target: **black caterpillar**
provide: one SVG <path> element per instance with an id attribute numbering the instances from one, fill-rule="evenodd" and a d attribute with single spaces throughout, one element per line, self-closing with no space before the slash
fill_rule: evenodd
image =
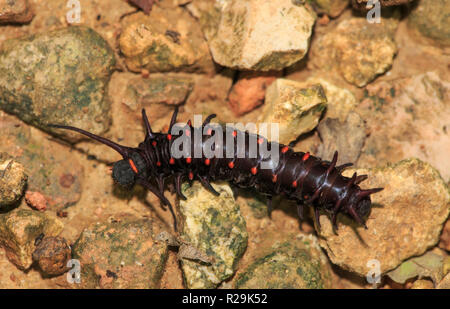
<path id="1" fill-rule="evenodd" d="M 259 144 L 267 143 L 268 148 L 278 147 L 279 153 L 278 163 L 267 169 L 259 168 L 262 162 L 271 164 L 272 157 L 265 157 L 259 153 L 255 158 L 249 156 L 250 133 L 237 130 L 231 131 L 234 139 L 240 134 L 244 134 L 245 138 L 244 148 L 239 149 L 238 143 L 233 143 L 232 157 L 226 156 L 227 144 L 225 135 L 219 151 L 224 155 L 207 158 L 203 154 L 198 158 L 193 158 L 189 155 L 176 159 L 171 154 L 171 146 L 183 134 L 175 135 L 170 134 L 176 122 L 178 110 L 176 109 L 171 120 L 168 134 L 153 132 L 144 109 L 142 115 L 146 130 L 145 140 L 136 148 L 126 147 L 78 128 L 62 125 L 49 125 L 53 127 L 76 131 L 109 146 L 121 154 L 124 159 L 114 163 L 112 176 L 117 183 L 124 186 L 132 186 L 137 183 L 154 193 L 170 210 L 174 219 L 175 231 L 177 228 L 176 217 L 171 204 L 164 195 L 164 183 L 169 177 L 173 179 L 176 192 L 180 198 L 186 199 L 181 190 L 181 184 L 187 177 L 190 181 L 197 179 L 214 194 L 219 195 L 209 182 L 222 179 L 240 187 L 253 187 L 268 197 L 269 213 L 271 209 L 271 200 L 273 196 L 283 194 L 289 199 L 297 201 L 298 216 L 303 220 L 303 206 L 308 205 L 314 207 L 316 224 L 320 229 L 319 210 L 324 210 L 330 215 L 334 228 L 337 229 L 336 221 L 338 213 L 343 213 L 351 217 L 366 228 L 364 219 L 369 213 L 371 209 L 370 195 L 382 190 L 382 188 L 363 190 L 357 185 L 368 177 L 365 175 L 357 176 L 355 172 L 351 178 L 341 175 L 343 169 L 353 164 L 349 163 L 336 167 L 337 155 L 336 151 L 331 162 L 324 161 L 307 153 L 295 152 L 288 146 L 276 143 L 268 143 L 266 139 L 258 135 L 253 135 Z M 201 128 L 193 128 L 190 121 L 183 128 L 191 139 L 191 149 L 189 153 L 194 153 L 194 147 L 203 147 L 213 135 L 211 128 L 196 141 L 191 133 L 201 129 L 203 133 L 216 114 L 207 117 Z M 237 157 L 238 151 L 243 151 L 244 156 Z M 220 146 L 212 142 L 212 150 Z"/>

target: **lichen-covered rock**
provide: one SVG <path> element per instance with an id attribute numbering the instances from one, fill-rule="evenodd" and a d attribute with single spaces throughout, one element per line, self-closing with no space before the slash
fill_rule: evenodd
<path id="1" fill-rule="evenodd" d="M 103 222 L 97 222 L 84 230 L 72 248 L 73 258 L 79 260 L 81 265 L 81 286 L 85 288 L 158 288 L 159 284 L 168 256 L 168 247 L 166 243 L 155 241 L 156 237 L 161 231 L 156 221 L 138 218 L 128 215 L 116 215 Z"/>
<path id="2" fill-rule="evenodd" d="M 367 230 L 342 214 L 338 215 L 338 232 L 334 233 L 330 219 L 324 215 L 320 216 L 321 229 L 319 230 L 320 244 L 327 252 L 332 262 L 346 269 L 363 276 L 370 270 L 367 265 L 368 261 L 375 259 L 379 261 L 381 273 L 384 273 L 400 265 L 404 260 L 414 256 L 423 254 L 427 249 L 437 244 L 442 227 L 450 212 L 450 192 L 446 184 L 435 169 L 428 164 L 416 159 L 409 159 L 386 167 L 369 170 L 365 169 L 355 170 L 359 174 L 368 174 L 368 180 L 362 183 L 361 187 L 365 188 L 384 187 L 384 190 L 371 196 L 373 206 L 367 221 Z M 355 171 L 348 170 L 343 173 L 348 177 Z"/>
<path id="3" fill-rule="evenodd" d="M 184 75 L 174 75 L 152 74 L 148 79 L 144 79 L 137 77 L 129 80 L 125 98 L 123 99 L 123 103 L 129 107 L 133 111 L 140 110 L 141 107 L 150 106 L 152 116 L 154 111 L 159 111 L 160 107 L 156 104 L 173 105 L 178 105 L 184 103 L 194 86 L 194 80 L 188 76 Z"/>
<path id="4" fill-rule="evenodd" d="M 44 274 L 48 276 L 53 276 L 60 275 L 69 270 L 67 266 L 68 261 L 71 259 L 71 248 L 65 239 L 61 237 L 55 237 L 51 236 L 49 237 L 45 237 L 41 240 L 37 241 L 37 245 L 35 250 L 32 255 L 32 258 L 37 264 Z"/>
<path id="5" fill-rule="evenodd" d="M 239 74 L 239 79 L 233 86 L 228 97 L 228 101 L 230 108 L 236 116 L 240 116 L 250 111 L 264 103 L 264 100 L 267 87 L 281 74 L 271 73 L 258 73 L 250 71 L 244 71 Z"/>
<path id="6" fill-rule="evenodd" d="M 322 114 L 326 107 L 327 99 L 324 93 L 322 86 L 317 84 L 308 88 L 304 87 L 301 83 L 287 79 L 279 78 L 269 86 L 266 92 L 265 102 L 260 114 L 258 121 L 262 123 L 278 123 L 279 129 L 279 143 L 287 144 L 292 141 L 296 140 L 299 135 L 310 131 L 316 127 Z"/>
<path id="7" fill-rule="evenodd" d="M 59 220 L 46 214 L 28 209 L 19 208 L 5 214 L 0 214 L 0 246 L 4 248 L 6 253 L 7 258 L 19 268 L 26 271 L 32 264 L 32 254 L 36 247 L 35 240 L 42 234 L 49 236 L 56 236 L 62 231 L 63 225 Z"/>
<path id="8" fill-rule="evenodd" d="M 0 0 L 0 23 L 27 23 L 31 21 L 34 15 L 29 4 L 28 0 Z"/>
<path id="9" fill-rule="evenodd" d="M 5 41 L 0 50 L 0 108 L 17 116 L 24 121 L 47 131 L 66 136 L 67 132 L 49 128 L 46 124 L 53 123 L 62 123 L 84 128 L 96 134 L 101 134 L 109 128 L 110 122 L 109 108 L 110 104 L 105 95 L 107 85 L 115 62 L 114 53 L 103 38 L 90 28 L 79 26 L 75 26 L 49 32 Z M 79 135 L 75 138 L 80 139 Z"/>
<path id="10" fill-rule="evenodd" d="M 198 18 L 201 24 L 214 60 L 221 65 L 228 67 L 249 70 L 265 71 L 272 70 L 280 70 L 302 59 L 308 51 L 310 37 L 316 17 L 314 13 L 301 4 L 296 5 L 290 0 L 240 0 L 220 1 L 198 0 L 187 6 L 194 16 Z"/>
<path id="11" fill-rule="evenodd" d="M 27 176 L 23 165 L 16 161 L 12 158 L 6 153 L 0 153 L 0 209 L 5 206 L 10 205 L 18 201 L 22 197 L 25 186 L 27 180 Z"/>
<path id="12" fill-rule="evenodd" d="M 326 14 L 332 17 L 336 17 L 340 15 L 349 4 L 348 0 L 312 0 L 311 5 L 313 6 L 317 13 L 322 14 Z"/>
<path id="13" fill-rule="evenodd" d="M 164 72 L 173 71 L 196 72 L 214 72 L 214 66 L 199 25 L 189 13 L 180 8 L 164 9 L 155 6 L 148 17 L 143 13 L 133 14 L 123 19 L 123 30 L 119 40 L 120 48 L 126 58 L 125 61 L 128 68 L 132 71 L 139 72 L 145 69 L 151 72 Z"/>
<path id="14" fill-rule="evenodd" d="M 434 72 L 427 73 L 387 82 L 378 82 L 366 87 L 367 93 L 360 105 L 358 111 L 366 122 L 367 129 L 370 134 L 367 138 L 358 162 L 359 166 L 369 167 L 384 164 L 388 162 L 396 162 L 406 158 L 415 157 L 429 163 L 439 171 L 441 175 L 447 182 L 450 178 L 450 162 L 449 158 L 450 148 L 449 128 L 450 118 L 450 83 L 440 78 L 438 74 Z"/>
<path id="15" fill-rule="evenodd" d="M 389 18 L 382 18 L 381 23 L 368 23 L 365 17 L 353 17 L 343 20 L 332 30 L 317 38 L 311 48 L 310 60 L 311 64 L 314 68 L 326 71 L 335 71 L 343 77 L 346 81 L 359 87 L 363 87 L 370 82 L 375 79 L 377 75 L 382 74 L 390 68 L 397 50 L 396 44 L 394 38 L 395 31 L 398 24 L 398 17 L 394 16 Z"/>
<path id="16" fill-rule="evenodd" d="M 220 196 L 216 196 L 206 189 L 196 181 L 190 188 L 188 184 L 183 184 L 182 189 L 183 194 L 187 197 L 186 201 L 180 199 L 179 208 L 183 221 L 183 227 L 181 233 L 181 238 L 199 251 L 204 253 L 214 261 L 210 265 L 183 259 L 182 266 L 185 282 L 187 288 L 215 288 L 222 282 L 233 275 L 236 270 L 237 263 L 246 249 L 248 236 L 245 221 L 240 212 L 239 205 L 234 201 L 233 192 L 227 183 L 214 183 L 213 186 Z"/>
<path id="17" fill-rule="evenodd" d="M 30 127 L 25 125 L 14 117 L 6 114 L 0 110 L 1 135 L 0 152 L 5 152 L 11 155 L 15 161 L 22 164 L 28 176 L 27 185 L 27 191 L 33 192 L 37 192 L 45 197 L 45 201 L 39 197 L 39 204 L 53 210 L 72 205 L 80 199 L 82 188 L 81 182 L 84 174 L 83 168 L 71 152 L 69 148 L 53 141 L 49 140 L 47 135 L 39 131 L 31 133 Z"/>
<path id="18" fill-rule="evenodd" d="M 431 39 L 439 45 L 450 46 L 450 0 L 421 0 L 408 17 L 410 25 L 424 36 Z"/>
<path id="19" fill-rule="evenodd" d="M 312 289 L 331 288 L 331 268 L 329 262 L 317 243 L 317 238 L 312 235 L 300 235 L 293 235 L 286 241 L 274 245 L 269 252 L 256 260 L 245 269 L 238 277 L 235 284 L 235 288 L 250 289 Z"/>

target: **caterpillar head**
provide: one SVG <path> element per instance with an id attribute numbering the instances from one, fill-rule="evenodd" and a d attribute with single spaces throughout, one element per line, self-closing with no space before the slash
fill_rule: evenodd
<path id="1" fill-rule="evenodd" d="M 364 217 L 365 218 L 368 216 L 371 210 L 372 204 L 370 197 L 371 194 L 381 191 L 384 188 L 377 188 L 365 190 L 360 190 L 359 188 L 350 198 L 346 208 L 348 214 L 355 219 L 355 220 L 366 228 Z"/>
<path id="2" fill-rule="evenodd" d="M 115 182 L 122 186 L 129 187 L 134 185 L 136 181 L 137 177 L 145 177 L 145 173 L 146 167 L 144 159 L 137 152 L 133 152 L 130 157 L 116 162 L 114 163 L 113 168 L 112 176 Z"/>

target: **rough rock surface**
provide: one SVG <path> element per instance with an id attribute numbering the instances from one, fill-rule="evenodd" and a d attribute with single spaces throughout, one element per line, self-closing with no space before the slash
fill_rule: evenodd
<path id="1" fill-rule="evenodd" d="M 359 174 L 369 174 L 369 179 L 362 183 L 362 188 L 384 187 L 384 190 L 371 196 L 373 205 L 372 209 L 367 221 L 367 230 L 360 226 L 343 215 L 338 215 L 338 230 L 337 234 L 333 232 L 331 222 L 326 215 L 320 216 L 321 228 L 319 232 L 320 244 L 327 252 L 332 262 L 346 269 L 364 276 L 369 270 L 367 266 L 368 260 L 377 259 L 380 263 L 380 271 L 384 273 L 400 265 L 402 261 L 416 255 L 420 255 L 438 242 L 440 233 L 450 211 L 450 193 L 446 184 L 435 169 L 428 164 L 416 159 L 400 161 L 395 165 L 369 170 L 363 169 L 355 170 Z M 355 171 L 349 170 L 344 173 L 348 178 Z"/>
<path id="2" fill-rule="evenodd" d="M 450 0 L 421 0 L 418 4 L 412 11 L 408 18 L 409 20 L 409 24 L 421 34 L 426 37 L 431 39 L 439 45 L 450 46 L 450 21 L 449 17 L 450 11 Z"/>
<path id="3" fill-rule="evenodd" d="M 438 289 L 450 289 L 450 273 L 448 273 L 441 281 L 436 287 Z"/>
<path id="4" fill-rule="evenodd" d="M 313 6 L 317 13 L 322 14 L 326 14 L 334 18 L 335 17 L 339 16 L 349 4 L 348 0 L 312 0 L 311 5 Z"/>
<path id="5" fill-rule="evenodd" d="M 0 23 L 27 23 L 31 21 L 34 15 L 29 4 L 29 0 L 0 0 Z"/>
<path id="6" fill-rule="evenodd" d="M 235 284 L 235 288 L 250 289 L 310 289 L 331 288 L 331 267 L 325 255 L 321 250 L 317 242 L 317 238 L 312 235 L 304 235 L 300 234 L 296 236 L 292 235 L 286 241 L 276 244 L 264 255 L 254 261 L 238 277 Z"/>
<path id="7" fill-rule="evenodd" d="M 265 71 L 272 70 L 280 70 L 302 59 L 308 51 L 309 41 L 316 16 L 303 5 L 296 5 L 290 0 L 280 0 L 275 2 L 270 0 L 242 0 L 220 1 L 198 0 L 189 5 L 188 8 L 194 16 L 198 18 L 202 27 L 215 62 L 227 67 L 249 70 Z"/>
<path id="8" fill-rule="evenodd" d="M 447 251 L 450 251 L 450 220 L 447 220 L 447 221 L 443 229 L 440 240 L 439 247 Z"/>
<path id="9" fill-rule="evenodd" d="M 97 134 L 104 132 L 110 127 L 110 116 L 108 112 L 110 105 L 104 94 L 115 62 L 114 54 L 104 39 L 93 30 L 86 27 L 70 27 L 51 32 L 5 41 L 0 50 L 0 108 L 19 117 L 24 121 L 47 131 L 66 136 L 67 132 L 46 127 L 50 123 L 61 123 L 83 128 Z M 80 139 L 79 135 L 75 138 Z"/>
<path id="10" fill-rule="evenodd" d="M 180 200 L 179 207 L 183 223 L 181 234 L 181 239 L 213 259 L 211 265 L 183 259 L 182 266 L 185 282 L 187 288 L 215 288 L 223 281 L 231 277 L 236 270 L 237 263 L 246 249 L 248 236 L 244 219 L 241 215 L 239 205 L 235 202 L 231 188 L 225 183 L 214 183 L 213 186 L 220 196 L 215 196 L 198 182 L 194 182 L 191 188 L 187 183 L 182 185 L 182 192 L 187 197 L 186 201 Z"/>
<path id="11" fill-rule="evenodd" d="M 5 214 L 0 214 L 0 246 L 4 248 L 8 259 L 20 269 L 25 270 L 29 268 L 32 264 L 32 254 L 36 247 L 35 240 L 42 234 L 49 236 L 56 236 L 62 231 L 63 225 L 59 220 L 43 213 L 27 209 L 23 209 L 19 208 Z"/>
<path id="12" fill-rule="evenodd" d="M 23 193 L 27 180 L 27 176 L 24 167 L 18 162 L 14 160 L 6 153 L 0 153 L 0 209 L 5 206 L 10 205 L 18 201 L 22 197 Z"/>
<path id="13" fill-rule="evenodd" d="M 388 82 L 381 82 L 368 86 L 366 97 L 360 105 L 359 111 L 365 120 L 370 135 L 367 139 L 360 158 L 357 165 L 366 167 L 384 164 L 388 162 L 394 162 L 411 157 L 416 157 L 430 164 L 438 170 L 447 182 L 450 178 L 450 161 L 448 157 L 450 150 L 450 137 L 448 132 L 450 120 L 450 83 L 442 79 L 434 71 L 407 78 L 400 79 Z"/>
<path id="14" fill-rule="evenodd" d="M 0 111 L 0 128 L 2 136 L 0 146 L 0 152 L 5 152 L 11 155 L 15 161 L 20 162 L 23 166 L 28 174 L 27 187 L 27 191 L 38 192 L 45 196 L 46 203 L 48 208 L 53 209 L 72 205 L 80 199 L 82 188 L 81 182 L 84 175 L 83 168 L 78 160 L 73 156 L 68 148 L 60 144 L 48 140 L 47 136 L 36 130 L 32 130 L 17 119 Z"/>
<path id="15" fill-rule="evenodd" d="M 250 71 L 244 71 L 239 74 L 239 79 L 233 86 L 228 97 L 228 102 L 230 108 L 236 116 L 240 116 L 250 111 L 264 103 L 264 100 L 267 87 L 281 74 L 271 73 L 258 73 Z"/>
<path id="16" fill-rule="evenodd" d="M 346 81 L 359 87 L 363 87 L 376 78 L 377 75 L 385 73 L 392 65 L 397 49 L 394 39 L 394 35 L 398 24 L 398 18 L 394 16 L 389 18 L 382 18 L 381 23 L 368 23 L 365 17 L 353 17 L 343 20 L 332 30 L 323 35 L 318 37 L 311 46 L 310 65 L 316 69 L 320 69 L 326 71 L 332 70 L 338 72 Z"/>
<path id="17" fill-rule="evenodd" d="M 214 66 L 206 43 L 202 35 L 200 27 L 193 17 L 187 12 L 180 8 L 162 9 L 155 6 L 149 17 L 142 13 L 134 14 L 123 19 L 123 31 L 119 40 L 121 52 L 124 54 L 127 67 L 132 71 L 139 72 L 145 69 L 151 72 L 184 71 L 185 72 L 214 72 Z"/>
<path id="18" fill-rule="evenodd" d="M 138 218 L 128 215 L 122 215 L 116 214 L 105 222 L 98 222 L 85 229 L 73 246 L 73 258 L 79 260 L 81 265 L 81 287 L 86 288 L 158 288 L 162 274 L 168 255 L 168 248 L 166 243 L 154 240 L 160 231 L 156 221 Z"/>
<path id="19" fill-rule="evenodd" d="M 327 118 L 319 124 L 318 129 L 322 142 L 318 148 L 318 156 L 327 160 L 331 160 L 335 151 L 338 151 L 339 155 L 338 160 L 338 165 L 350 162 L 356 162 L 359 157 L 365 141 L 366 135 L 364 121 L 359 114 L 353 112 L 348 115 L 346 119 L 342 122 L 340 120 L 332 118 Z"/>
<path id="20" fill-rule="evenodd" d="M 288 144 L 292 141 L 296 140 L 299 135 L 310 131 L 316 127 L 322 114 L 326 107 L 327 99 L 324 93 L 322 86 L 317 84 L 313 86 L 306 88 L 300 83 L 295 81 L 279 78 L 269 86 L 266 92 L 265 103 L 261 111 L 258 121 L 264 123 L 278 123 L 279 129 L 279 143 Z"/>
<path id="21" fill-rule="evenodd" d="M 44 274 L 48 276 L 53 276 L 60 275 L 68 271 L 67 263 L 71 258 L 71 248 L 65 239 L 61 237 L 51 237 L 45 237 L 41 240 L 37 242 L 36 248 L 32 255 L 33 261 L 35 261 Z"/>

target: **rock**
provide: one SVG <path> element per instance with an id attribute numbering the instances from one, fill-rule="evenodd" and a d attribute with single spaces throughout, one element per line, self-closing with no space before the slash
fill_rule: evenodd
<path id="1" fill-rule="evenodd" d="M 327 118 L 318 125 L 318 130 L 323 142 L 319 145 L 317 155 L 322 158 L 327 160 L 331 160 L 335 151 L 339 151 L 338 164 L 339 165 L 351 162 L 356 162 L 359 157 L 365 141 L 366 139 L 364 120 L 355 112 L 348 115 L 344 122 L 333 118 Z"/>
<path id="2" fill-rule="evenodd" d="M 44 206 L 45 202 L 47 209 L 54 210 L 75 204 L 80 199 L 82 188 L 81 182 L 84 178 L 83 168 L 71 152 L 69 148 L 53 141 L 49 140 L 47 135 L 37 130 L 31 131 L 29 127 L 15 118 L 0 111 L 1 135 L 0 152 L 8 152 L 15 161 L 22 164 L 28 175 L 27 186 L 27 191 L 36 192 L 44 197 L 38 205 Z M 70 182 L 61 182 L 62 177 L 71 177 L 69 175 L 74 179 Z"/>
<path id="3" fill-rule="evenodd" d="M 432 281 L 423 279 L 418 279 L 420 280 L 416 280 L 411 287 L 411 289 L 434 289 L 434 285 Z"/>
<path id="4" fill-rule="evenodd" d="M 360 10 L 364 10 L 363 11 L 372 9 L 375 6 L 368 4 L 370 0 L 352 0 L 352 4 L 353 8 Z M 413 1 L 414 0 L 380 0 L 379 3 L 380 3 L 380 7 L 386 7 L 400 5 L 409 3 Z M 375 1 L 372 2 L 375 3 Z"/>
<path id="5" fill-rule="evenodd" d="M 450 0 L 421 0 L 408 16 L 408 21 L 410 26 L 424 36 L 432 40 L 439 45 L 446 46 L 450 46 L 450 22 L 449 18 L 450 10 Z"/>
<path id="6" fill-rule="evenodd" d="M 448 157 L 450 150 L 450 141 L 448 132 L 450 120 L 450 83 L 441 79 L 434 71 L 427 73 L 386 82 L 379 82 L 368 86 L 366 96 L 359 106 L 358 111 L 366 122 L 367 129 L 370 134 L 367 138 L 358 162 L 358 166 L 371 167 L 412 157 L 416 157 L 436 167 L 446 181 L 450 180 L 450 161 Z"/>
<path id="7" fill-rule="evenodd" d="M 191 13 L 198 18 L 209 45 L 214 61 L 224 66 L 246 70 L 266 71 L 273 70 L 280 70 L 302 59 L 308 51 L 310 38 L 316 17 L 314 13 L 302 5 L 296 5 L 290 0 L 281 0 L 276 2 L 269 0 L 241 0 L 219 1 L 197 0 L 187 6 Z"/>
<path id="8" fill-rule="evenodd" d="M 115 64 L 114 53 L 104 40 L 96 32 L 89 28 L 75 26 L 41 34 L 5 41 L 0 50 L 0 108 L 17 116 L 24 121 L 47 131 L 64 136 L 68 136 L 66 131 L 48 128 L 47 123 L 61 123 L 83 128 L 100 135 L 110 127 L 110 117 L 108 111 L 111 105 L 104 95 L 112 71 Z M 80 139 L 80 135 L 75 135 L 74 140 Z"/>
<path id="9" fill-rule="evenodd" d="M 321 14 L 325 14 L 330 16 L 334 18 L 340 15 L 348 5 L 348 0 L 312 0 L 311 3 L 317 13 Z"/>
<path id="10" fill-rule="evenodd" d="M 298 138 L 302 134 L 310 131 L 316 127 L 322 114 L 326 107 L 327 100 L 321 85 L 316 85 L 306 88 L 300 83 L 295 81 L 279 78 L 273 84 L 269 86 L 266 92 L 265 102 L 257 122 L 264 123 L 278 123 L 279 129 L 279 143 L 288 144 Z"/>
<path id="11" fill-rule="evenodd" d="M 310 60 L 310 65 L 315 69 L 320 69 L 326 71 L 332 71 L 336 72 L 343 77 L 346 81 L 359 87 L 363 87 L 377 77 L 377 75 L 385 73 L 391 67 L 397 48 L 394 39 L 395 30 L 398 24 L 398 19 L 394 13 L 394 16 L 389 18 L 382 18 L 381 23 L 368 23 L 365 17 L 352 17 L 342 21 L 332 30 L 317 38 L 311 47 Z"/>
<path id="12" fill-rule="evenodd" d="M 447 221 L 443 229 L 440 239 L 439 247 L 447 251 L 450 251 L 450 220 L 447 220 Z"/>
<path id="13" fill-rule="evenodd" d="M 39 192 L 27 191 L 25 195 L 25 199 L 27 204 L 31 207 L 37 210 L 41 211 L 45 211 L 47 207 L 47 202 L 44 195 L 43 195 Z"/>
<path id="14" fill-rule="evenodd" d="M 29 268 L 32 264 L 32 254 L 36 247 L 35 240 L 42 234 L 49 236 L 56 236 L 62 231 L 63 225 L 59 220 L 44 213 L 38 212 L 32 210 L 19 208 L 5 214 L 0 214 L 0 244 L 5 250 L 7 258 L 20 269 L 25 270 Z"/>
<path id="15" fill-rule="evenodd" d="M 27 23 L 32 20 L 34 15 L 27 0 L 13 0 L 15 1 L 7 0 L 0 0 L 0 23 Z"/>
<path id="16" fill-rule="evenodd" d="M 212 265 L 184 259 L 181 263 L 186 287 L 191 289 L 196 288 L 215 288 L 222 282 L 232 276 L 236 270 L 237 263 L 246 249 L 248 236 L 246 229 L 246 224 L 234 199 L 232 191 L 228 184 L 222 183 L 216 183 L 212 185 L 221 195 L 217 197 L 196 181 L 190 188 L 186 182 L 182 187 L 182 193 L 187 197 L 186 201 L 180 199 L 179 208 L 183 223 L 181 233 L 182 240 L 213 259 Z"/>
<path id="17" fill-rule="evenodd" d="M 200 27 L 193 17 L 187 12 L 180 8 L 164 9 L 155 6 L 149 17 L 141 13 L 133 14 L 123 19 L 123 30 L 119 40 L 120 49 L 126 58 L 125 61 L 127 66 L 131 71 L 139 72 L 145 69 L 151 72 L 166 72 L 173 71 L 196 72 L 204 72 L 209 73 L 214 72 L 215 68 L 208 50 L 208 47 L 202 35 Z"/>
<path id="18" fill-rule="evenodd" d="M 348 177 L 355 171 L 359 174 L 368 174 L 368 179 L 362 184 L 362 188 L 384 187 L 384 190 L 371 196 L 373 205 L 371 212 L 366 223 L 368 228 L 366 230 L 342 214 L 338 215 L 338 232 L 334 233 L 331 223 L 327 216 L 320 216 L 321 228 L 319 232 L 319 241 L 333 263 L 365 277 L 369 269 L 367 265 L 368 261 L 375 259 L 379 261 L 381 273 L 385 273 L 401 264 L 405 259 L 422 254 L 429 248 L 435 245 L 438 241 L 442 226 L 450 212 L 450 193 L 447 186 L 435 169 L 428 164 L 416 159 L 409 159 L 382 168 L 350 170 L 345 171 L 344 175 Z"/>
<path id="19" fill-rule="evenodd" d="M 450 289 L 450 273 L 448 273 L 441 281 L 436 287 L 438 289 Z"/>
<path id="20" fill-rule="evenodd" d="M 321 250 L 317 243 L 317 238 L 312 235 L 299 235 L 287 238 L 290 240 L 275 244 L 268 253 L 257 259 L 240 274 L 237 279 L 235 284 L 235 288 L 246 289 L 312 289 L 331 288 L 331 267 L 326 257 Z"/>
<path id="21" fill-rule="evenodd" d="M 55 276 L 60 275 L 68 271 L 67 263 L 71 258 L 71 248 L 65 239 L 61 237 L 44 237 L 37 245 L 35 250 L 32 255 L 33 261 L 35 261 L 44 274 L 48 276 Z"/>
<path id="22" fill-rule="evenodd" d="M 159 284 L 168 256 L 168 245 L 164 242 L 154 240 L 160 232 L 159 227 L 155 221 L 147 219 L 136 218 L 130 215 L 118 214 L 104 222 L 98 222 L 85 229 L 73 246 L 73 258 L 79 260 L 81 265 L 81 287 L 87 288 L 158 288 Z"/>
<path id="23" fill-rule="evenodd" d="M 236 116 L 240 116 L 250 111 L 264 103 L 265 96 L 267 87 L 281 74 L 274 73 L 268 74 L 252 72 L 248 71 L 249 72 L 241 72 L 239 76 L 239 80 L 234 84 L 228 97 L 228 101 L 230 108 Z"/>
<path id="24" fill-rule="evenodd" d="M 353 92 L 346 88 L 341 86 L 338 86 L 335 82 L 325 77 L 317 76 L 308 78 L 304 84 L 308 87 L 319 84 L 323 87 L 325 95 L 327 99 L 327 105 L 325 114 L 323 118 L 330 118 L 337 119 L 342 122 L 345 122 L 349 114 L 357 107 L 358 103 Z"/>
<path id="25" fill-rule="evenodd" d="M 153 74 L 148 79 L 144 79 L 137 77 L 129 80 L 125 99 L 123 99 L 123 103 L 128 106 L 131 110 L 140 112 L 141 108 L 145 106 L 151 106 L 152 114 L 159 109 L 157 105 L 179 105 L 185 102 L 188 96 L 193 89 L 194 85 L 193 79 L 185 75 L 175 75 Z"/>
<path id="26" fill-rule="evenodd" d="M 16 203 L 22 197 L 23 193 L 27 180 L 27 176 L 24 169 L 23 165 L 13 159 L 6 153 L 0 153 L 0 208 Z"/>

